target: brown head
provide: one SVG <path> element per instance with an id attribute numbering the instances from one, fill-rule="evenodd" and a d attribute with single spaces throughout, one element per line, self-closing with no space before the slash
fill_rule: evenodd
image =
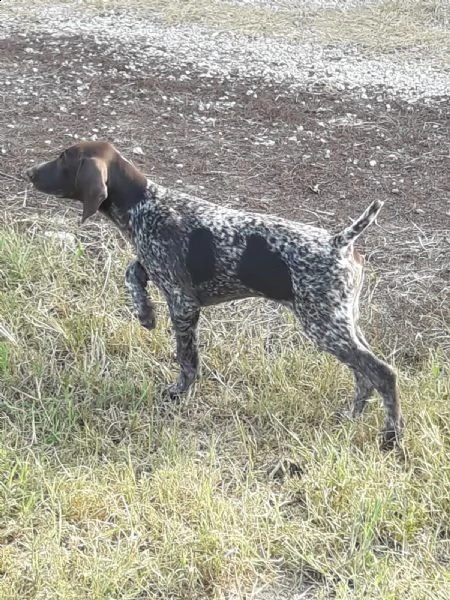
<path id="1" fill-rule="evenodd" d="M 147 184 L 145 176 L 129 162 L 108 142 L 81 142 L 63 151 L 56 159 L 41 164 L 25 171 L 32 184 L 40 191 L 50 195 L 81 201 L 83 206 L 82 223 L 100 210 L 117 222 L 136 202 L 142 199 Z"/>

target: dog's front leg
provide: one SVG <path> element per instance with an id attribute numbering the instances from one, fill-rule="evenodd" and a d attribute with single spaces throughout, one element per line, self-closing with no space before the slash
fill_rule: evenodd
<path id="1" fill-rule="evenodd" d="M 194 381 L 199 371 L 199 359 L 197 339 L 197 329 L 200 312 L 199 307 L 190 301 L 184 302 L 179 300 L 175 302 L 169 300 L 169 307 L 172 323 L 175 331 L 177 352 L 177 361 L 180 367 L 180 372 L 178 380 L 166 389 L 166 393 L 171 397 L 176 397 L 186 392 Z"/>
<path id="2" fill-rule="evenodd" d="M 125 284 L 130 294 L 134 311 L 138 319 L 142 326 L 150 330 L 156 326 L 156 316 L 154 306 L 147 294 L 146 289 L 148 281 L 147 273 L 138 260 L 133 260 L 127 267 L 125 275 Z"/>

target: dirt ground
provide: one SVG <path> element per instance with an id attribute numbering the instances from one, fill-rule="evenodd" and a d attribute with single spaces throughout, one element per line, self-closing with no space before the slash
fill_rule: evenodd
<path id="1" fill-rule="evenodd" d="M 0 115 L 0 208 L 17 216 L 18 223 L 28 223 L 41 213 L 79 218 L 77 211 L 32 192 L 22 178 L 24 168 L 54 155 L 79 137 L 109 139 L 156 181 L 194 193 L 223 205 L 271 213 L 337 230 L 359 215 L 376 196 L 386 202 L 377 224 L 358 243 L 368 259 L 370 276 L 362 308 L 380 344 L 394 353 L 411 359 L 433 344 L 449 350 L 450 210 L 449 148 L 450 116 L 448 96 L 413 102 L 387 96 L 382 89 L 370 89 L 362 99 L 316 84 L 303 88 L 264 79 L 207 74 L 198 64 L 177 65 L 163 57 L 145 63 L 121 41 L 111 45 L 92 36 L 62 35 L 30 31 L 26 33 L 6 32 L 0 43 L 1 110 Z M 79 232 L 88 237 L 89 226 Z"/>

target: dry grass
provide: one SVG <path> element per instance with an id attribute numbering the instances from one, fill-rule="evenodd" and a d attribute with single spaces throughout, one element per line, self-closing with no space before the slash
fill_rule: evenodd
<path id="1" fill-rule="evenodd" d="M 61 221 L 42 220 L 13 223 L 5 216 L 0 233 L 0 321 L 10 334 L 0 340 L 0 597 L 5 599 L 42 598 L 160 598 L 187 599 L 216 598 L 295 598 L 293 589 L 309 598 L 448 598 L 450 593 L 449 562 L 450 410 L 449 363 L 435 353 L 415 373 L 400 364 L 401 390 L 408 426 L 403 450 L 385 456 L 377 450 L 376 436 L 382 424 L 382 409 L 371 406 L 361 422 L 336 424 L 332 415 L 351 394 L 351 379 L 347 370 L 301 341 L 292 317 L 264 302 L 240 302 L 205 312 L 201 325 L 203 377 L 195 392 L 177 407 L 162 409 L 160 389 L 177 374 L 172 358 L 173 344 L 164 304 L 158 301 L 159 325 L 151 336 L 128 316 L 121 277 L 129 256 L 106 228 L 90 225 L 100 242 L 84 244 L 72 220 L 66 220 L 64 230 L 76 237 L 60 241 L 43 233 L 61 230 Z"/>
<path id="2" fill-rule="evenodd" d="M 302 2 L 297 4 L 280 0 L 275 11 L 271 6 L 242 4 L 223 1 L 197 0 L 132 0 L 125 6 L 144 15 L 150 14 L 168 25 L 198 24 L 205 27 L 237 32 L 252 36 L 274 36 L 295 42 L 316 40 L 339 45 L 355 45 L 371 53 L 413 51 L 415 55 L 423 53 L 448 63 L 448 53 L 450 49 L 450 4 L 445 0 L 383 0 L 351 6 L 331 6 L 326 4 L 322 7 L 315 3 Z M 118 0 L 81 0 L 79 4 L 83 11 L 95 14 L 109 10 L 124 10 L 124 4 Z M 48 0 L 40 0 L 30 9 L 29 0 L 16 0 L 14 9 L 22 2 L 28 14 L 42 6 L 48 6 Z M 64 1 L 57 4 L 65 5 Z"/>
<path id="3" fill-rule="evenodd" d="M 401 397 L 408 426 L 403 448 L 386 456 L 377 451 L 377 435 L 383 424 L 383 410 L 375 401 L 359 423 L 336 423 L 333 414 L 351 396 L 352 382 L 347 370 L 303 341 L 290 314 L 268 303 L 244 301 L 206 311 L 201 321 L 202 377 L 194 392 L 178 406 L 168 407 L 161 402 L 161 388 L 176 376 L 171 332 L 164 303 L 157 297 L 160 324 L 151 335 L 141 329 L 128 313 L 122 280 L 130 251 L 98 219 L 80 231 L 70 217 L 63 221 L 34 216 L 29 212 L 2 214 L 0 229 L 0 598 L 7 600 L 38 599 L 250 599 L 267 600 L 396 598 L 446 600 L 450 597 L 450 434 L 450 363 L 439 351 L 430 352 L 421 364 L 399 363 Z M 192 22 L 258 35 L 267 32 L 300 37 L 309 26 L 334 43 L 352 41 L 378 50 L 398 48 L 400 38 L 424 50 L 447 46 L 439 29 L 449 12 L 446 2 L 396 2 L 369 9 L 304 13 L 305 20 L 294 22 L 288 10 L 247 9 L 224 3 L 147 1 L 141 8 L 156 11 L 169 23 Z M 426 316 L 436 320 L 436 337 L 448 326 L 448 305 L 445 285 L 446 233 L 422 236 L 422 251 L 430 257 L 422 273 L 404 270 L 398 289 L 412 291 L 408 298 L 426 294 L 430 273 L 443 282 L 437 304 L 442 310 Z M 379 314 L 366 327 L 380 352 L 387 349 Z M 80 6 L 106 9 L 119 3 L 82 0 Z M 410 256 L 411 249 L 395 241 L 401 255 Z M 14 198 L 4 197 L 4 207 L 13 205 Z M 62 239 L 48 233 L 70 233 Z"/>
<path id="4" fill-rule="evenodd" d="M 370 313 L 370 320 L 376 323 L 376 329 L 371 331 L 378 341 L 384 339 L 390 345 L 392 353 L 397 353 L 409 361 L 422 358 L 425 351 L 430 347 L 437 347 L 450 356 L 450 308 L 448 300 L 450 296 L 450 285 L 448 276 L 449 254 L 449 237 L 448 230 L 442 229 L 427 233 L 417 227 L 418 235 L 409 227 L 407 231 L 394 223 L 390 223 L 379 238 L 375 247 L 368 253 L 375 263 L 379 258 L 383 265 L 382 280 L 373 278 L 371 287 L 367 289 L 362 299 L 362 314 Z M 383 293 L 378 293 L 377 284 L 383 285 Z M 395 240 L 395 252 L 392 252 L 392 240 Z M 386 309 L 389 305 L 389 317 Z"/>
<path id="5" fill-rule="evenodd" d="M 328 41 L 335 44 L 352 44 L 376 53 L 414 50 L 415 53 L 424 52 L 436 58 L 441 58 L 448 62 L 448 53 L 450 49 L 450 4 L 444 0 L 384 0 L 374 5 L 361 5 L 345 11 L 321 11 L 315 18 L 314 28 Z"/>

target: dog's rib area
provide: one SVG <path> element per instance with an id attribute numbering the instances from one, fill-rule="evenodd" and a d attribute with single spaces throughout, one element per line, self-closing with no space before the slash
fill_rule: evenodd
<path id="1" fill-rule="evenodd" d="M 215 251 L 213 235 L 210 230 L 204 227 L 193 229 L 189 236 L 188 248 L 186 260 L 186 265 L 194 285 L 204 282 L 212 280 L 215 272 Z"/>
<path id="2" fill-rule="evenodd" d="M 237 276 L 246 286 L 259 292 L 271 299 L 289 301 L 293 301 L 293 291 L 290 270 L 280 256 L 278 252 L 271 251 L 265 238 L 259 235 L 252 234 L 248 237 L 246 247 L 238 266 Z"/>

